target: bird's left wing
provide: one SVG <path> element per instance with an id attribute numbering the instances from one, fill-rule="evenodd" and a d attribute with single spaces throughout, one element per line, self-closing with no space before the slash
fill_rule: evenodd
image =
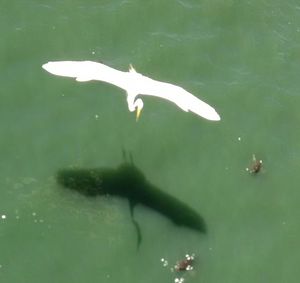
<path id="1" fill-rule="evenodd" d="M 139 80 L 139 93 L 143 95 L 157 96 L 158 97 L 163 98 L 174 103 L 184 111 L 190 111 L 206 119 L 216 121 L 220 120 L 220 117 L 216 110 L 208 104 L 187 91 L 181 87 L 168 83 L 157 81 L 139 74 L 144 78 Z"/>

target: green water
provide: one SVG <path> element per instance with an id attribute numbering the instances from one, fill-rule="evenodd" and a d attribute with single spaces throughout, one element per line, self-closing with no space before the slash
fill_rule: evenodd
<path id="1" fill-rule="evenodd" d="M 299 282 L 299 187 L 300 133 L 299 129 L 300 81 L 300 4 L 294 0 L 235 1 L 231 0 L 163 0 L 144 1 L 78 0 L 74 1 L 2 0 L 0 12 L 0 64 L 1 68 L 0 109 L 1 148 L 0 179 L 0 281 L 5 283 L 34 282 L 174 282 L 175 277 L 185 277 L 185 282 L 264 283 Z M 136 246 L 137 236 L 131 220 L 128 201 L 116 198 L 90 198 L 65 190 L 57 184 L 55 177 L 58 170 L 72 166 L 83 168 L 109 167 L 114 169 L 123 162 L 122 149 L 131 152 L 135 164 L 152 184 L 190 206 L 202 216 L 207 226 L 207 234 L 202 234 L 173 224 L 166 218 L 144 207 L 135 207 L 135 217 L 141 228 L 143 239 L 138 251 Z M 124 93 L 120 89 L 99 82 L 79 83 L 73 80 L 49 75 L 40 66 L 50 60 L 88 60 L 101 61 L 117 69 L 126 70 L 131 62 L 139 72 L 151 77 L 180 85 L 215 107 L 223 119 L 219 122 L 209 122 L 190 113 L 185 113 L 171 103 L 150 97 L 143 98 L 145 106 L 140 121 L 136 123 L 134 115 L 128 111 Z M 169 270 L 186 253 L 195 253 L 197 258 L 192 272 L 177 274 Z M 263 160 L 263 170 L 253 177 L 244 170 L 251 163 L 252 153 Z M 161 258 L 168 259 L 168 267 L 163 267 Z"/>

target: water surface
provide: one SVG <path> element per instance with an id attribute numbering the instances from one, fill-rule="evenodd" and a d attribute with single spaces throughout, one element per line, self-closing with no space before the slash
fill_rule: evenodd
<path id="1" fill-rule="evenodd" d="M 2 37 L 0 45 L 1 86 L 0 103 L 1 150 L 0 177 L 0 274 L 1 282 L 174 282 L 175 277 L 184 277 L 187 282 L 274 282 L 299 282 L 299 208 L 299 130 L 300 16 L 300 5 L 294 0 L 283 1 L 273 0 L 240 2 L 231 0 L 217 1 L 202 0 L 154 1 L 56 1 L 18 0 L 2 2 L 0 14 L 0 29 Z M 135 208 L 135 219 L 140 224 L 143 240 L 138 251 L 136 245 L 137 235 L 131 220 L 128 201 L 112 197 L 89 198 L 63 189 L 56 181 L 55 176 L 59 170 L 72 167 L 89 168 L 117 168 L 123 161 L 122 150 L 131 153 L 135 164 L 152 184 L 183 202 L 203 217 L 207 226 L 206 234 L 175 225 L 167 218 L 142 206 Z M 40 67 L 50 60 L 88 60 L 101 61 L 117 69 L 126 70 L 130 63 L 140 72 L 154 78 L 180 85 L 215 107 L 222 117 L 221 122 L 209 122 L 190 113 L 185 113 L 171 103 L 150 97 L 144 97 L 145 107 L 140 120 L 137 124 L 134 115 L 128 111 L 124 92 L 113 86 L 97 82 L 79 83 L 69 79 L 51 76 Z M 187 253 L 195 253 L 197 258 L 193 271 L 182 274 L 171 273 L 170 268 Z M 263 170 L 256 176 L 249 175 L 245 170 L 254 154 L 263 161 Z M 161 258 L 168 259 L 168 267 L 163 267 Z"/>

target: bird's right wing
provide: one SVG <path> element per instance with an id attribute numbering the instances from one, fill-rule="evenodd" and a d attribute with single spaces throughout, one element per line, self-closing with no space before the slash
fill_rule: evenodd
<path id="1" fill-rule="evenodd" d="M 105 65 L 101 63 L 90 61 L 55 61 L 53 62 L 48 62 L 41 67 L 53 75 L 75 78 L 76 81 L 83 82 L 95 80 L 106 82 L 117 86 L 123 89 L 127 79 L 126 76 L 127 72 L 123 72 L 110 67 Z"/>
<path id="2" fill-rule="evenodd" d="M 99 63 L 88 61 L 57 61 L 55 62 L 49 62 L 43 65 L 42 68 L 49 72 L 49 73 L 60 76 L 71 77 L 75 78 L 76 80 L 81 82 L 93 80 L 95 79 L 97 74 L 99 71 Z"/>

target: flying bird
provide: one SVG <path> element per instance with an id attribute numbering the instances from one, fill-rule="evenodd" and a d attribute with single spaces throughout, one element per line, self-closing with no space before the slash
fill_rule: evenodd
<path id="1" fill-rule="evenodd" d="M 119 87 L 125 90 L 127 95 L 128 110 L 133 113 L 136 109 L 136 118 L 138 119 L 143 108 L 144 104 L 141 98 L 137 98 L 138 95 L 145 95 L 163 98 L 174 103 L 185 112 L 190 111 L 206 119 L 216 121 L 220 120 L 220 117 L 213 107 L 202 101 L 181 87 L 176 85 L 155 80 L 136 72 L 131 64 L 128 72 L 126 72 L 117 70 L 101 63 L 90 61 L 54 61 L 42 65 L 42 68 L 50 73 L 55 75 L 75 78 L 76 81 L 83 82 L 94 80 L 106 82 Z"/>

